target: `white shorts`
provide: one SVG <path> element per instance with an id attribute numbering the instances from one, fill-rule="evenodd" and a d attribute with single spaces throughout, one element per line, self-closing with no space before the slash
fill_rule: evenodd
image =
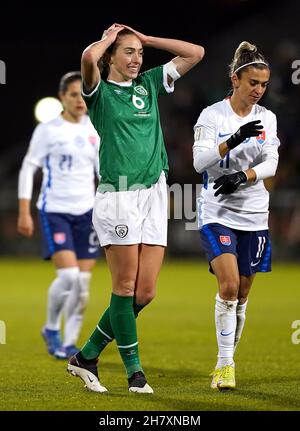
<path id="1" fill-rule="evenodd" d="M 157 183 L 146 189 L 131 191 L 96 193 L 95 201 L 93 211 L 93 224 L 98 236 L 101 246 L 114 245 L 130 245 L 143 243 L 145 244 L 167 246 L 168 203 L 166 179 L 164 172 L 162 172 Z"/>

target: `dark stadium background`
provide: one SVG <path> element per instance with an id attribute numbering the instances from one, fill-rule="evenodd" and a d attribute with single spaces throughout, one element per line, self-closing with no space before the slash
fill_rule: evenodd
<path id="1" fill-rule="evenodd" d="M 0 164 L 0 255 L 38 255 L 40 247 L 38 228 L 32 241 L 22 238 L 16 233 L 17 199 L 17 180 L 18 172 L 32 132 L 36 124 L 33 114 L 33 107 L 41 97 L 56 96 L 59 78 L 69 70 L 79 70 L 81 52 L 87 45 L 101 37 L 103 30 L 114 22 L 125 23 L 144 33 L 156 36 L 177 38 L 201 44 L 206 48 L 206 55 L 202 63 L 176 84 L 176 91 L 173 96 L 160 100 L 162 122 L 170 164 L 169 183 L 193 184 L 194 188 L 201 178 L 193 171 L 192 161 L 193 127 L 201 110 L 208 105 L 224 97 L 230 88 L 228 65 L 237 46 L 243 39 L 255 43 L 266 56 L 272 67 L 271 84 L 262 103 L 277 114 L 279 136 L 281 140 L 280 163 L 277 175 L 268 185 L 271 191 L 271 212 L 270 223 L 273 240 L 274 256 L 277 260 L 296 259 L 300 257 L 300 201 L 299 197 L 300 169 L 300 86 L 292 83 L 292 62 L 300 57 L 300 33 L 299 29 L 300 3 L 290 0 L 283 2 L 247 0 L 235 0 L 221 1 L 212 0 L 193 4 L 185 1 L 178 5 L 167 2 L 86 2 L 79 6 L 72 2 L 33 4 L 29 2 L 18 5 L 2 5 L 0 13 L 0 59 L 6 63 L 6 85 L 0 85 L 1 115 Z M 171 220 L 169 234 L 169 256 L 203 256 L 200 249 L 197 231 L 184 231 L 185 220 Z M 144 70 L 169 60 L 170 55 L 163 51 L 145 50 Z M 37 175 L 34 201 L 40 179 Z"/>

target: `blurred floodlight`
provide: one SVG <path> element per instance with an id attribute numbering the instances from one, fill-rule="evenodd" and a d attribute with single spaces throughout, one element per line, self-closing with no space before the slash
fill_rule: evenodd
<path id="1" fill-rule="evenodd" d="M 62 112 L 63 108 L 61 103 L 57 98 L 51 97 L 46 97 L 37 102 L 34 109 L 34 114 L 37 121 L 43 123 L 51 120 L 55 118 Z"/>

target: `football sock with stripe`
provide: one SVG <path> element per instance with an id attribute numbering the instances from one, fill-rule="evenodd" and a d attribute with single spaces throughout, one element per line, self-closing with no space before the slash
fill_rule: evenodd
<path id="1" fill-rule="evenodd" d="M 112 293 L 110 305 L 109 309 L 111 326 L 113 330 L 118 348 L 127 373 L 128 378 L 132 376 L 132 374 L 138 371 L 143 371 L 139 359 L 137 334 L 136 325 L 136 321 L 133 309 L 133 296 L 129 297 L 116 295 Z"/>
<path id="2" fill-rule="evenodd" d="M 94 359 L 98 357 L 102 351 L 107 345 L 110 342 L 114 339 L 114 336 L 110 322 L 109 312 L 109 308 L 107 308 L 101 318 L 97 326 L 89 339 L 86 343 L 81 350 L 82 356 L 86 359 Z"/>
<path id="3" fill-rule="evenodd" d="M 81 351 L 82 355 L 85 359 L 93 359 L 97 358 L 107 345 L 110 342 L 115 338 L 113 332 L 111 325 L 109 312 L 109 308 L 107 308 L 101 318 L 96 328 L 92 334 L 89 340 L 86 342 Z M 137 317 L 139 312 L 146 306 L 137 304 L 136 305 L 135 298 L 133 304 L 133 309 L 135 317 Z"/>

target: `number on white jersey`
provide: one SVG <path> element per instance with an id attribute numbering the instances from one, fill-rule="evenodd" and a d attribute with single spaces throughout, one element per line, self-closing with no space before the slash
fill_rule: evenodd
<path id="1" fill-rule="evenodd" d="M 67 155 L 63 154 L 60 159 L 59 164 L 60 169 L 63 170 L 69 170 L 70 172 L 72 165 L 72 155 Z"/>

